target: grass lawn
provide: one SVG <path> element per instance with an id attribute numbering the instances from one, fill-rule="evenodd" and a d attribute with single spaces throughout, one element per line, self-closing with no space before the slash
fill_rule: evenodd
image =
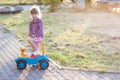
<path id="1" fill-rule="evenodd" d="M 85 29 L 85 27 L 77 25 L 77 21 L 75 21 L 77 17 L 75 14 L 71 13 L 66 13 L 60 12 L 51 13 L 43 12 L 43 16 L 45 35 L 45 47 L 47 55 L 59 64 L 60 64 L 65 67 L 69 67 L 81 69 L 85 69 L 99 71 L 120 71 L 119 65 L 120 66 L 119 62 L 120 62 L 119 54 L 113 54 L 111 51 L 111 53 L 101 44 L 107 40 L 106 36 L 102 36 L 97 34 L 94 34 L 90 32 L 86 32 Z M 10 30 L 16 34 L 21 40 L 27 43 L 28 37 L 28 23 L 30 20 L 29 12 L 22 12 L 18 14 L 0 15 L 0 23 L 4 25 Z M 78 15 L 81 17 L 83 16 L 76 13 L 77 16 Z M 81 22 L 85 20 L 83 19 L 81 19 Z M 83 15 L 84 15 L 84 13 L 80 13 Z M 87 20 L 89 19 L 84 18 Z M 79 24 L 79 19 L 78 22 Z M 86 20 L 85 22 L 87 22 Z"/>

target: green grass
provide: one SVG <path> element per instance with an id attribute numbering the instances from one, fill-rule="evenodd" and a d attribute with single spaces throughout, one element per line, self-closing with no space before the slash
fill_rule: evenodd
<path id="1" fill-rule="evenodd" d="M 59 64 L 69 67 L 73 67 L 81 69 L 95 70 L 103 72 L 111 70 L 114 71 L 120 70 L 118 67 L 120 66 L 119 62 L 120 60 L 118 56 L 120 55 L 118 54 L 114 54 L 108 53 L 108 52 L 102 45 L 101 47 L 101 42 L 105 41 L 104 40 L 103 37 L 93 35 L 84 33 L 84 29 L 79 26 L 75 26 L 68 24 L 72 22 L 72 20 L 71 20 L 63 14 L 58 16 L 57 14 L 53 13 L 44 13 L 43 16 L 44 25 L 45 35 L 45 49 L 47 55 L 54 60 Z M 23 13 L 16 14 L 4 15 L 0 15 L 0 23 L 5 25 L 7 29 L 8 29 L 15 33 L 17 37 L 18 37 L 23 41 L 26 43 L 27 43 L 28 39 L 28 24 L 30 20 L 30 17 L 29 12 L 21 12 Z M 117 61 L 116 63 L 109 61 Z M 114 66 L 116 67 L 113 67 Z"/>
<path id="2" fill-rule="evenodd" d="M 3 33 L 10 33 L 10 31 L 5 28 L 3 29 Z"/>

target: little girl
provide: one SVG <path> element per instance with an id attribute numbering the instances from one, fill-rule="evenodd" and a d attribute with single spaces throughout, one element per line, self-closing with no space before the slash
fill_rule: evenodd
<path id="1" fill-rule="evenodd" d="M 41 15 L 40 8 L 37 6 L 33 6 L 30 12 L 32 19 L 29 24 L 29 35 L 30 39 L 28 41 L 33 48 L 34 50 L 33 54 L 35 55 L 39 54 L 39 48 L 40 42 L 42 42 L 44 38 L 43 24 L 41 17 Z"/>

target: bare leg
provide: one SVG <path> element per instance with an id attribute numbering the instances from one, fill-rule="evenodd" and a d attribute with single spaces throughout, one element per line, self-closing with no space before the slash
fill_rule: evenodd
<path id="1" fill-rule="evenodd" d="M 36 43 L 32 40 L 31 39 L 28 41 L 35 51 L 39 49 L 38 45 L 36 45 Z"/>

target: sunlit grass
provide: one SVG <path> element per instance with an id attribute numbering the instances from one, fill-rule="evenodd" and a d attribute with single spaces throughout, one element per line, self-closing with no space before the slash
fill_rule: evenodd
<path id="1" fill-rule="evenodd" d="M 113 8 L 112 11 L 117 13 L 120 14 L 120 8 Z"/>

